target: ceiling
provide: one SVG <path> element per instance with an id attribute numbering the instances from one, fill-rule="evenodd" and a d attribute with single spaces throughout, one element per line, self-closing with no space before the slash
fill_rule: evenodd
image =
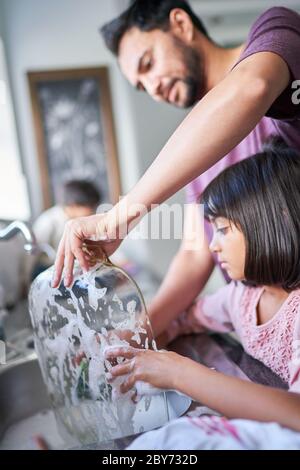
<path id="1" fill-rule="evenodd" d="M 208 0 L 189 0 L 193 9 L 203 20 L 212 38 L 221 44 L 226 45 L 232 45 L 240 43 L 246 39 L 250 26 L 261 13 L 272 6 L 285 6 L 300 12 L 300 0 Z"/>

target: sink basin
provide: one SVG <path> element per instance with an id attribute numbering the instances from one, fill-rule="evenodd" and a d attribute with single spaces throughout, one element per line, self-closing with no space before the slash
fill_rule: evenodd
<path id="1" fill-rule="evenodd" d="M 0 368 L 0 449 L 38 449 L 41 441 L 50 448 L 55 449 L 63 449 L 75 447 L 78 443 L 63 439 L 58 431 L 54 412 L 52 411 L 46 388 L 44 384 L 36 356 L 33 353 L 31 358 L 19 360 L 10 365 Z M 182 415 L 189 408 L 191 401 L 188 397 L 182 396 L 174 392 L 167 392 L 167 400 L 170 420 Z M 149 413 L 146 418 L 151 420 Z"/>
<path id="2" fill-rule="evenodd" d="M 38 362 L 34 353 L 30 359 L 20 360 L 0 369 L 0 449 L 26 449 L 37 448 L 37 438 L 43 437 L 51 448 L 64 448 L 65 446 L 57 431 L 55 418 L 41 374 Z"/>
<path id="3" fill-rule="evenodd" d="M 34 347 L 33 344 L 33 335 L 28 308 L 28 304 L 27 300 L 23 300 L 13 307 L 4 318 L 3 326 L 5 334 L 6 352 L 6 361 L 9 362 L 18 360 L 32 355 Z"/>

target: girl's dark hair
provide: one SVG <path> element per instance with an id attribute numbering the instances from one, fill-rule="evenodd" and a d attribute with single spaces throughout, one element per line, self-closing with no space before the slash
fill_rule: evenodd
<path id="1" fill-rule="evenodd" d="M 225 217 L 234 223 L 242 232 L 245 237 L 246 243 L 245 280 L 250 284 L 263 285 L 277 285 L 289 291 L 300 287 L 300 156 L 296 151 L 289 148 L 280 137 L 272 137 L 263 147 L 262 152 L 251 157 L 228 168 L 213 180 L 204 192 L 201 201 L 204 205 L 205 218 Z"/>
<path id="2" fill-rule="evenodd" d="M 120 42 L 124 34 L 133 27 L 136 27 L 142 31 L 150 31 L 156 29 L 160 29 L 166 31 L 169 29 L 169 16 L 172 9 L 179 8 L 185 11 L 190 17 L 193 23 L 198 30 L 208 38 L 208 34 L 202 22 L 192 10 L 187 1 L 183 0 L 136 0 L 131 3 L 128 9 L 115 19 L 104 25 L 100 30 L 102 36 L 108 49 L 116 55 L 118 55 Z"/>

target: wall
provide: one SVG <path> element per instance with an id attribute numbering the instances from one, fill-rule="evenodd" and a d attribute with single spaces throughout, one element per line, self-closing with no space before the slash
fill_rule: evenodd
<path id="1" fill-rule="evenodd" d="M 21 153 L 25 172 L 30 180 L 30 195 L 33 218 L 41 212 L 42 202 L 38 163 L 33 130 L 26 72 L 36 70 L 109 65 L 114 114 L 121 172 L 123 193 L 127 192 L 135 183 L 152 161 L 182 118 L 183 114 L 165 105 L 157 105 L 149 98 L 138 93 L 130 87 L 120 73 L 115 60 L 106 49 L 99 36 L 98 31 L 99 26 L 119 13 L 127 3 L 122 0 L 53 0 L 49 1 L 31 0 L 1 0 L 2 18 L 5 25 L 5 46 L 14 102 Z M 127 249 L 154 267 L 158 274 L 163 274 L 178 246 L 178 242 L 127 243 Z"/>
<path id="2" fill-rule="evenodd" d="M 189 0 L 191 5 L 196 13 L 200 16 L 206 25 L 211 37 L 218 43 L 224 45 L 241 44 L 245 39 L 248 33 L 250 26 L 263 11 L 275 6 L 285 6 L 299 12 L 300 14 L 300 4 L 299 0 L 253 0 L 249 1 L 243 0 Z"/>
<path id="3" fill-rule="evenodd" d="M 106 2 L 105 12 L 103 12 L 103 1 L 93 0 L 86 2 L 79 0 L 54 0 L 41 2 L 37 0 L 3 0 L 4 14 L 6 29 L 6 44 L 8 63 L 11 77 L 24 166 L 33 181 L 39 181 L 39 176 L 31 117 L 31 113 L 26 76 L 27 71 L 48 69 L 94 66 L 109 64 L 111 71 L 113 102 L 117 131 L 124 190 L 128 189 L 135 181 L 137 174 L 136 162 L 134 158 L 136 154 L 133 133 L 130 127 L 131 121 L 128 117 L 130 106 L 125 82 L 116 70 L 116 65 L 100 40 L 97 30 L 101 23 L 115 14 L 114 1 Z M 33 215 L 39 214 L 41 207 L 41 196 L 40 185 L 34 184 L 30 186 Z M 126 151 L 128 165 L 123 165 Z"/>
<path id="4" fill-rule="evenodd" d="M 7 71 L 4 43 L 0 35 L 0 185 L 2 196 L 0 199 L 0 219 L 8 220 L 11 219 L 18 219 L 25 220 L 29 218 L 30 214 L 30 210 L 28 198 L 27 182 L 22 169 L 17 136 L 8 76 Z"/>
<path id="5" fill-rule="evenodd" d="M 20 295 L 22 286 L 21 283 L 20 275 L 23 251 L 23 243 L 21 238 L 18 237 L 13 240 L 0 243 L 0 284 L 3 288 L 4 296 L 3 301 L 5 305 L 13 305 Z M 5 79 L 5 106 L 7 107 L 7 102 L 9 98 L 9 118 L 13 121 L 12 112 L 12 107 L 10 101 L 9 90 L 7 86 L 7 78 L 5 64 L 1 62 L 0 67 L 0 79 Z M 5 27 L 3 11 L 3 5 L 0 1 L 0 47 L 2 48 L 3 41 L 5 36 Z M 7 199 L 8 195 L 6 191 L 8 188 L 3 189 L 3 184 L 5 181 L 4 175 L 0 174 L 0 195 L 2 203 L 8 200 Z M 15 133 L 14 123 L 7 120 L 5 123 L 0 119 L 2 125 L 1 128 L 2 132 L 8 132 Z M 21 176 L 19 169 L 20 162 L 13 161 L 10 168 Z M 15 134 L 13 145 L 17 146 L 17 140 Z M 8 156 L 1 153 L 0 158 L 4 159 Z M 1 169 L 3 170 L 5 162 L 1 161 Z M 25 204 L 22 204 L 24 211 L 25 214 L 26 212 Z M 7 124 L 11 125 L 9 129 L 5 128 Z M 7 135 L 5 135 L 5 144 L 8 139 Z M 0 231 L 3 227 L 0 221 Z M 18 183 L 22 183 L 21 178 Z M 1 108 L 2 113 L 3 115 L 3 108 Z M 4 118 L 2 114 L 0 118 Z M 8 111 L 6 108 L 4 112 Z"/>
<path id="6" fill-rule="evenodd" d="M 4 30 L 3 16 L 2 9 L 3 11 L 3 6 L 1 2 L 0 3 L 0 36 L 2 37 Z"/>

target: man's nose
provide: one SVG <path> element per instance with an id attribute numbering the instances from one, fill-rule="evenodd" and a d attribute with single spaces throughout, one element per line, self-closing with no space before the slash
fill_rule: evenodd
<path id="1" fill-rule="evenodd" d="M 160 99 L 161 97 L 161 82 L 159 78 L 155 77 L 148 76 L 143 78 L 143 85 L 150 96 L 155 99 Z"/>

